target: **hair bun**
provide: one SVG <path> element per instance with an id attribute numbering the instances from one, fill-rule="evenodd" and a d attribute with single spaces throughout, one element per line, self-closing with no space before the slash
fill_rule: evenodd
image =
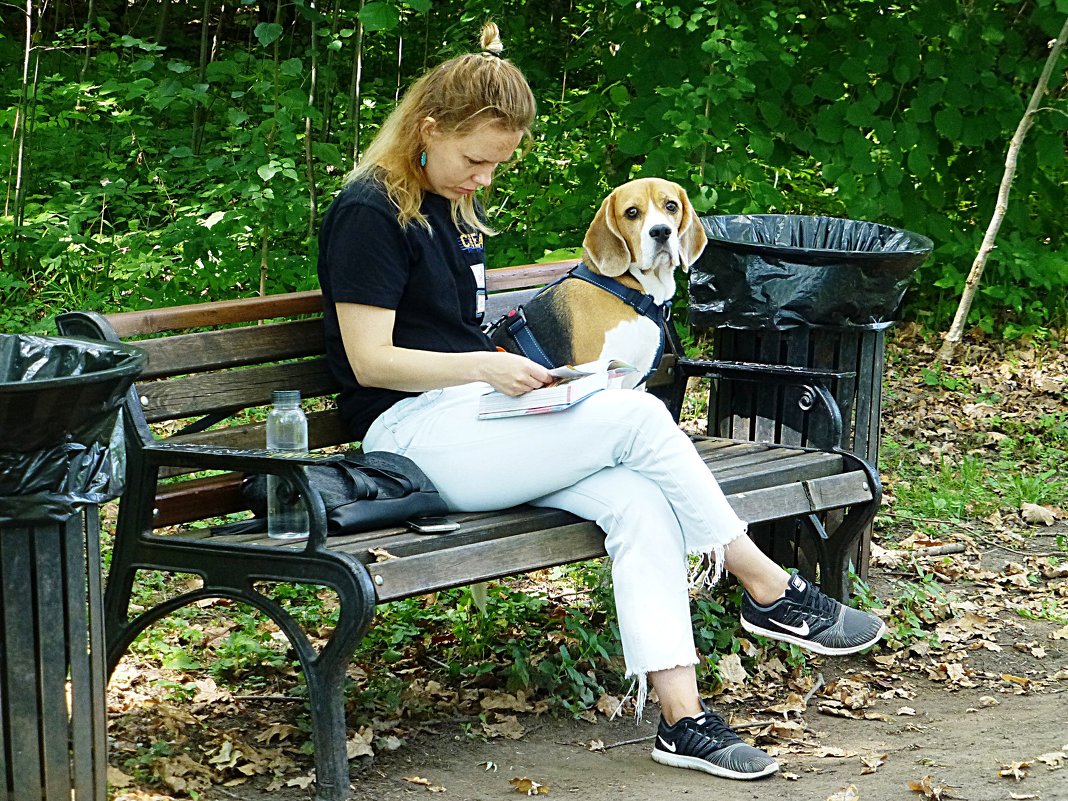
<path id="1" fill-rule="evenodd" d="M 482 28 L 481 37 L 481 49 L 485 53 L 499 56 L 503 51 L 504 47 L 500 37 L 500 32 L 498 26 L 492 22 L 486 22 Z"/>

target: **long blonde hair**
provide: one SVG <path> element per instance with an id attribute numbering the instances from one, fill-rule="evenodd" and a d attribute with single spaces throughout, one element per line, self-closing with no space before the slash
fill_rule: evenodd
<path id="1" fill-rule="evenodd" d="M 450 135 L 464 135 L 488 122 L 529 137 L 536 111 L 533 95 L 524 76 L 514 64 L 499 55 L 503 50 L 498 27 L 487 21 L 481 32 L 481 52 L 454 57 L 425 74 L 408 89 L 395 109 L 390 113 L 357 165 L 346 178 L 346 184 L 369 176 L 382 183 L 389 197 L 398 209 L 398 220 L 402 226 L 413 222 L 430 227 L 420 209 L 423 193 L 430 188 L 419 161 L 424 148 L 422 124 L 429 117 L 437 123 L 439 130 Z M 489 234 L 494 233 L 476 214 L 472 195 L 451 202 L 453 220 Z"/>

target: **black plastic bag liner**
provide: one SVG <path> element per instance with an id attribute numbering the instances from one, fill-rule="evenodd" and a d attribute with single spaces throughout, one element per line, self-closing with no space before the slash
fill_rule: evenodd
<path id="1" fill-rule="evenodd" d="M 117 416 L 126 392 L 144 366 L 145 352 L 129 345 L 17 334 L 0 336 L 0 524 L 66 520 L 84 506 L 108 501 L 121 493 L 125 467 L 121 420 Z"/>
<path id="2" fill-rule="evenodd" d="M 690 270 L 690 322 L 697 326 L 779 330 L 802 326 L 878 329 L 890 326 L 914 271 L 931 252 L 934 243 L 925 236 L 875 223 L 828 217 L 762 214 L 713 216 L 700 218 L 710 243 Z"/>

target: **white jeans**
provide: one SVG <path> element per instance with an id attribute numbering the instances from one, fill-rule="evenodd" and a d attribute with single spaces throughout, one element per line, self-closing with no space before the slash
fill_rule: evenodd
<path id="1" fill-rule="evenodd" d="M 477 419 L 478 398 L 490 388 L 482 382 L 426 392 L 400 402 L 377 418 L 364 439 L 364 449 L 392 451 L 409 457 L 425 471 L 453 511 L 480 511 L 500 509 L 523 503 L 563 509 L 595 522 L 606 532 L 606 550 L 612 560 L 614 592 L 628 677 L 637 677 L 644 691 L 646 673 L 697 663 L 689 609 L 688 554 L 712 555 L 718 572 L 726 544 L 747 531 L 685 434 L 679 429 L 661 401 L 638 390 L 604 390 L 564 412 L 481 421 Z"/>

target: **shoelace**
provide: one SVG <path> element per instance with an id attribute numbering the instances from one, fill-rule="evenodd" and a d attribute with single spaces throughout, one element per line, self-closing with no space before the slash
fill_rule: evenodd
<path id="1" fill-rule="evenodd" d="M 740 741 L 740 737 L 735 733 L 717 713 L 706 709 L 702 716 L 695 719 L 699 731 L 709 737 L 725 745 Z"/>
<path id="2" fill-rule="evenodd" d="M 819 616 L 828 620 L 834 620 L 837 614 L 837 603 L 830 597 L 820 592 L 811 584 L 807 583 L 804 591 L 801 595 L 800 602 L 800 607 L 814 609 L 819 615 Z"/>

